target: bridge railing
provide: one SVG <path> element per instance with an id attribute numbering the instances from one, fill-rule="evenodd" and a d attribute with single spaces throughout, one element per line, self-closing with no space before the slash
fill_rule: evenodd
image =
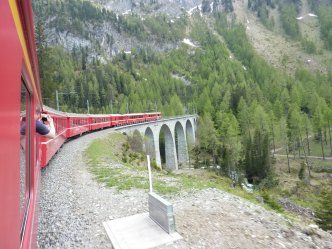
<path id="1" fill-rule="evenodd" d="M 196 118 L 199 116 L 197 115 L 180 115 L 182 116 L 177 116 L 164 118 L 157 120 L 151 121 L 140 123 L 131 124 L 118 127 L 113 128 L 116 130 L 118 130 L 127 129 L 131 127 L 139 126 L 144 125 L 148 123 L 151 124 L 155 123 L 164 122 L 180 119 L 189 118 Z"/>

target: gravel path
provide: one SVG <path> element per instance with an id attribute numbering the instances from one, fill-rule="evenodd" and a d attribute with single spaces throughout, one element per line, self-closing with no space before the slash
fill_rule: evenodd
<path id="1" fill-rule="evenodd" d="M 93 139 L 103 137 L 113 131 L 109 129 L 100 132 L 96 132 L 68 142 L 63 147 L 42 173 L 41 185 L 38 248 L 113 248 L 101 222 L 144 212 L 147 212 L 147 191 L 139 190 L 133 190 L 120 192 L 103 186 L 95 181 L 83 159 L 83 151 Z M 302 248 L 332 248 L 332 236 L 312 225 L 308 226 L 291 223 L 282 216 L 240 198 L 216 189 L 208 189 L 200 191 L 184 192 L 167 198 L 173 203 L 177 230 L 184 238 L 172 244 L 162 246 L 158 249 L 170 249 L 174 248 L 193 249 L 205 248 L 210 249 L 227 248 Z"/>

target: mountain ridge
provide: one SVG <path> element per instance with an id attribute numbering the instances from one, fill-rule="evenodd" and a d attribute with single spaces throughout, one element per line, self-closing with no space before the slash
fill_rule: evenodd
<path id="1" fill-rule="evenodd" d="M 276 8 L 268 10 L 275 24 L 272 31 L 264 26 L 254 12 L 248 9 L 249 4 L 248 0 L 238 0 L 231 2 L 230 7 L 226 7 L 229 1 L 171 0 L 164 1 L 150 0 L 136 2 L 128 0 L 122 1 L 91 0 L 85 1 L 88 11 L 93 12 L 101 11 L 98 20 L 82 17 L 78 20 L 74 17 L 74 12 L 63 11 L 64 7 L 59 8 L 53 4 L 51 17 L 46 14 L 37 0 L 35 6 L 35 12 L 42 13 L 41 17 L 36 13 L 37 20 L 44 23 L 47 41 L 50 46 L 61 45 L 69 51 L 82 47 L 88 48 L 90 60 L 94 57 L 104 63 L 116 55 L 124 51 L 128 53 L 133 49 L 148 48 L 161 52 L 166 52 L 179 47 L 185 39 L 191 39 L 183 34 L 183 30 L 189 28 L 188 23 L 198 15 L 208 21 L 213 13 L 220 12 L 228 14 L 229 18 L 235 19 L 246 27 L 246 32 L 250 39 L 252 45 L 258 53 L 273 66 L 291 73 L 299 66 L 313 72 L 317 71 L 326 73 L 332 63 L 332 52 L 325 49 L 322 41 L 319 37 L 319 28 L 317 15 L 311 13 L 307 2 L 302 0 L 298 17 L 305 17 L 298 20 L 301 31 L 304 35 L 306 41 L 313 42 L 317 52 L 313 53 L 308 53 L 303 50 L 303 46 L 299 40 L 293 40 L 283 35 L 279 12 Z M 164 21 L 169 27 L 174 27 L 169 36 L 175 34 L 175 38 L 168 39 L 165 35 L 161 33 L 156 36 L 156 32 L 166 32 L 160 28 Z M 77 2 L 73 0 L 66 3 L 79 9 Z M 57 5 L 64 6 L 63 2 L 58 0 Z M 52 6 L 52 2 L 48 2 L 47 6 Z M 216 28 L 209 25 L 212 30 Z"/>

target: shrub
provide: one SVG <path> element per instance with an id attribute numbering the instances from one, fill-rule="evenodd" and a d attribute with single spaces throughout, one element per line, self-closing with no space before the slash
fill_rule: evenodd
<path id="1" fill-rule="evenodd" d="M 275 200 L 273 196 L 271 196 L 268 192 L 264 192 L 263 191 L 262 196 L 264 200 L 264 204 L 265 203 L 270 207 L 275 210 L 279 212 L 282 212 L 283 210 L 282 206 Z"/>
<path id="2" fill-rule="evenodd" d="M 276 178 L 271 174 L 268 175 L 268 176 L 261 181 L 258 187 L 261 190 L 266 190 L 271 189 L 279 185 L 279 180 Z"/>
<path id="3" fill-rule="evenodd" d="M 300 180 L 304 180 L 305 176 L 304 174 L 305 170 L 305 164 L 302 160 L 300 170 L 298 174 L 298 176 Z"/>
<path id="4" fill-rule="evenodd" d="M 305 38 L 304 37 L 301 41 L 302 46 L 305 51 L 310 54 L 312 54 L 316 53 L 316 48 L 315 43 Z"/>
<path id="5" fill-rule="evenodd" d="M 162 169 L 157 165 L 157 164 L 156 160 L 152 159 L 150 163 L 151 163 L 151 167 L 159 171 Z"/>

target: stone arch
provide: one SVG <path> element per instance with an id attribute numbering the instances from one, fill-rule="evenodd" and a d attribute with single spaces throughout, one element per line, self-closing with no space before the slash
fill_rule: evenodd
<path id="1" fill-rule="evenodd" d="M 186 122 L 186 133 L 187 143 L 189 147 L 195 143 L 195 137 L 194 128 L 192 122 L 188 119 Z"/>
<path id="2" fill-rule="evenodd" d="M 154 140 L 154 135 L 152 130 L 149 126 L 145 131 L 144 137 L 145 151 L 147 155 L 150 155 L 151 159 L 156 159 L 156 146 Z"/>
<path id="3" fill-rule="evenodd" d="M 183 166 L 187 164 L 188 156 L 187 143 L 185 134 L 184 129 L 181 123 L 180 122 L 176 122 L 175 127 L 175 140 L 178 163 L 180 168 L 180 165 Z"/>
<path id="4" fill-rule="evenodd" d="M 176 155 L 175 142 L 173 134 L 169 127 L 165 124 L 163 124 L 160 130 L 159 137 L 159 139 L 161 134 L 163 131 L 165 138 L 165 153 L 166 169 L 172 170 L 176 170 L 178 168 L 177 165 Z"/>

